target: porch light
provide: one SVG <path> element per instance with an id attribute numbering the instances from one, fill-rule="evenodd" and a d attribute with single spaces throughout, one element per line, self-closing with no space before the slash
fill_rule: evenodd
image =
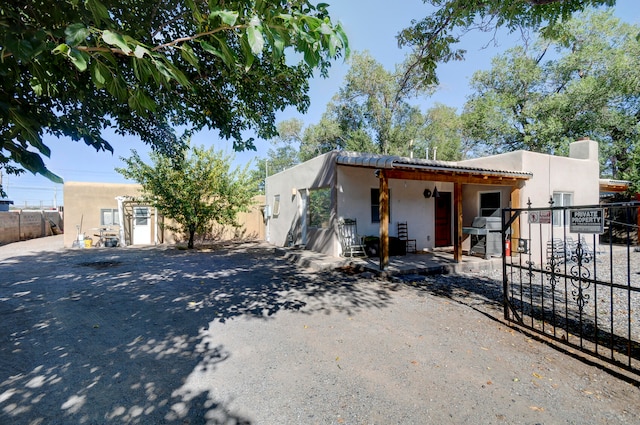
<path id="1" fill-rule="evenodd" d="M 440 196 L 438 190 L 437 191 L 437 186 L 434 186 L 433 192 L 432 195 L 434 198 L 438 198 Z"/>
<path id="2" fill-rule="evenodd" d="M 427 189 L 424 190 L 423 193 L 424 198 L 429 198 L 433 195 L 432 194 L 431 190 L 427 188 Z"/>

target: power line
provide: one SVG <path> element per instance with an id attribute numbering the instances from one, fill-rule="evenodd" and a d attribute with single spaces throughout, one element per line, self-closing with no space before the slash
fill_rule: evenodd
<path id="1" fill-rule="evenodd" d="M 9 185 L 8 185 L 7 184 L 7 188 L 13 189 L 30 190 L 43 190 L 47 191 L 54 190 L 62 190 L 63 185 L 62 185 L 47 187 L 23 186 Z"/>

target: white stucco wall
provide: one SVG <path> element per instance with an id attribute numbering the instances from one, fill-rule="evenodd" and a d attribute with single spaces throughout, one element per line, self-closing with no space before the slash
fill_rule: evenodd
<path id="1" fill-rule="evenodd" d="M 302 207 L 307 195 L 307 189 L 331 188 L 335 191 L 335 151 L 322 155 L 277 174 L 270 176 L 266 179 L 266 203 L 270 207 L 272 215 L 267 221 L 266 240 L 277 246 L 282 246 L 286 244 L 289 231 L 293 231 L 295 239 L 294 243 L 304 245 L 309 249 L 333 255 L 338 252 L 338 242 L 335 227 L 335 216 L 332 215 L 329 228 L 323 229 L 305 228 L 306 218 Z M 274 215 L 274 199 L 277 194 L 280 198 L 280 214 Z"/>
<path id="2" fill-rule="evenodd" d="M 462 161 L 457 164 L 462 165 L 504 170 L 529 172 L 533 173 L 533 178 L 525 183 L 521 192 L 521 205 L 512 207 L 526 208 L 529 198 L 533 207 L 544 207 L 549 205 L 549 200 L 554 192 L 570 192 L 574 194 L 574 205 L 591 205 L 599 203 L 599 171 L 598 146 L 596 142 L 591 140 L 582 140 L 570 144 L 570 157 L 563 157 L 525 151 L 519 151 Z"/>
<path id="3" fill-rule="evenodd" d="M 303 244 L 309 249 L 335 256 L 342 254 L 337 232 L 337 220 L 341 218 L 352 218 L 357 220 L 359 235 L 379 236 L 379 223 L 372 223 L 371 216 L 370 189 L 379 187 L 379 181 L 374 174 L 374 169 L 346 166 L 336 166 L 335 161 L 336 152 L 332 152 L 315 158 L 267 178 L 267 203 L 273 212 L 275 195 L 280 195 L 280 211 L 278 215 L 272 215 L 267 222 L 267 240 L 277 246 L 284 246 L 287 241 L 287 235 L 290 230 L 294 231 L 295 243 Z M 407 221 L 409 232 L 409 237 L 416 240 L 418 249 L 432 249 L 434 245 L 434 198 L 425 199 L 423 193 L 425 189 L 433 190 L 436 186 L 440 192 L 453 192 L 453 184 L 418 181 L 402 181 L 393 179 L 388 182 L 391 194 L 389 236 L 397 236 L 397 222 Z M 304 226 L 303 205 L 306 189 L 332 188 L 336 204 L 329 229 L 316 229 L 308 227 L 305 235 L 302 230 Z"/>
<path id="4" fill-rule="evenodd" d="M 593 205 L 599 203 L 599 164 L 596 156 L 595 160 L 558 157 L 528 152 L 523 158 L 523 167 L 534 173 L 534 179 L 526 183 L 522 195 L 522 206 L 526 208 L 526 202 L 530 197 L 533 206 L 548 207 L 550 198 L 554 192 L 568 192 L 573 194 L 573 205 Z"/>

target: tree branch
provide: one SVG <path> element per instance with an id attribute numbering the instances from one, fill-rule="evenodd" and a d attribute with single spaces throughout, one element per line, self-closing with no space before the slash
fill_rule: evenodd
<path id="1" fill-rule="evenodd" d="M 74 48 L 80 51 L 86 52 L 88 53 L 99 52 L 112 53 L 121 56 L 134 56 L 133 50 L 131 53 L 127 54 L 122 50 L 117 48 L 101 47 L 95 46 L 77 46 Z"/>
<path id="2" fill-rule="evenodd" d="M 535 6 L 546 5 L 559 2 L 563 0 L 529 0 L 529 3 Z"/>
<path id="3" fill-rule="evenodd" d="M 174 40 L 170 42 L 159 45 L 151 49 L 151 51 L 156 52 L 166 48 L 174 46 L 178 44 L 193 40 L 227 30 L 234 30 L 248 27 L 246 25 L 238 25 L 231 27 L 223 27 L 202 33 L 199 33 L 192 36 L 182 37 Z M 89 53 L 96 52 L 109 52 L 121 56 L 134 56 L 134 52 L 126 54 L 122 49 L 96 46 L 75 46 L 77 50 Z M 11 55 L 12 53 L 8 52 L 3 55 L 2 59 Z"/>
<path id="4" fill-rule="evenodd" d="M 180 43 L 190 41 L 206 36 L 210 35 L 227 30 L 235 30 L 244 28 L 248 28 L 248 25 L 244 24 L 243 25 L 239 25 L 224 27 L 217 28 L 213 30 L 202 33 L 199 33 L 192 36 L 182 37 L 174 40 L 170 42 L 159 45 L 151 49 L 153 52 L 158 51 L 168 47 L 172 47 Z"/>

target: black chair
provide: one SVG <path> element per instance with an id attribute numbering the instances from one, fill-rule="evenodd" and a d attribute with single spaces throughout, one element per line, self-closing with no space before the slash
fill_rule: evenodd
<path id="1" fill-rule="evenodd" d="M 409 239 L 408 234 L 408 229 L 407 222 L 398 222 L 398 238 L 405 243 L 406 247 L 406 253 L 417 253 L 417 243 L 415 239 Z"/>

